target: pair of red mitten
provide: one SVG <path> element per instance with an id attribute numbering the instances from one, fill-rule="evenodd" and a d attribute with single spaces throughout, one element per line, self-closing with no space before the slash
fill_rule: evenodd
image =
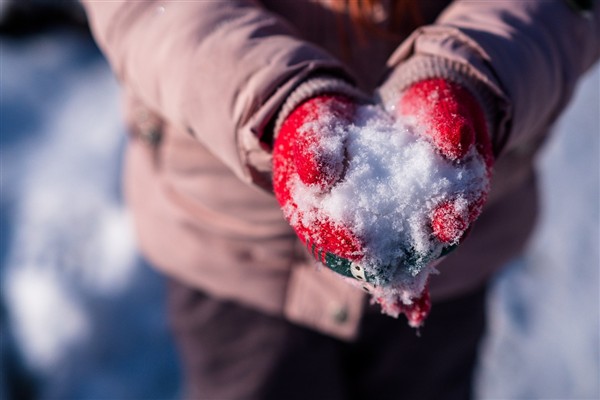
<path id="1" fill-rule="evenodd" d="M 290 112 L 280 125 L 273 148 L 273 168 L 274 190 L 277 199 L 284 210 L 294 209 L 301 200 L 290 189 L 292 180 L 300 180 L 303 184 L 315 189 L 315 193 L 327 193 L 343 180 L 349 155 L 338 146 L 334 147 L 336 154 L 332 154 L 322 140 L 324 133 L 315 121 L 324 119 L 334 127 L 325 134 L 335 141 L 336 132 L 342 132 L 356 122 L 359 104 L 349 96 L 331 93 L 316 96 L 302 102 Z M 482 158 L 486 169 L 486 177 L 489 181 L 494 157 L 482 106 L 468 90 L 457 84 L 441 78 L 432 78 L 415 83 L 399 94 L 397 102 L 390 107 L 391 121 L 398 119 L 409 120 L 419 128 L 416 132 L 436 149 L 439 156 L 451 163 L 458 164 L 475 150 Z M 286 212 L 288 220 L 299 237 L 316 259 L 342 275 L 358 277 L 349 270 L 365 257 L 363 239 L 350 227 L 339 223 L 325 213 L 307 223 L 305 219 L 296 217 L 290 218 L 293 213 Z M 468 204 L 457 207 L 452 198 L 444 200 L 434 206 L 429 216 L 430 240 L 445 244 L 450 248 L 458 243 L 480 213 L 487 196 L 487 188 L 468 200 Z M 406 314 L 411 325 L 419 326 L 427 316 L 430 306 L 428 289 L 408 300 L 398 301 L 398 311 Z M 364 271 L 359 278 L 364 279 Z"/>

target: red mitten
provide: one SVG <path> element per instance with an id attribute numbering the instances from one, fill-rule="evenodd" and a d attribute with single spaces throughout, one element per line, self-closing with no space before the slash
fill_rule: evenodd
<path id="1" fill-rule="evenodd" d="M 292 199 L 291 186 L 297 178 L 303 183 L 315 188 L 316 193 L 325 192 L 343 176 L 345 155 L 343 145 L 344 127 L 353 122 L 356 105 L 347 97 L 336 95 L 324 95 L 309 99 L 296 108 L 284 121 L 274 144 L 273 155 L 273 172 L 274 192 L 288 220 L 301 240 L 316 258 L 337 272 L 350 277 L 349 268 L 351 261 L 361 259 L 361 244 L 348 228 L 334 223 L 316 208 L 312 216 L 303 215 L 297 211 L 297 199 Z"/>
<path id="2" fill-rule="evenodd" d="M 459 163 L 471 154 L 474 149 L 484 160 L 489 181 L 494 160 L 491 143 L 486 124 L 484 113 L 478 102 L 469 91 L 457 84 L 441 78 L 434 78 L 421 81 L 409 87 L 402 95 L 398 104 L 398 114 L 404 118 L 412 118 L 420 133 L 426 137 L 439 151 L 443 156 L 455 163 Z M 489 183 L 488 188 L 477 195 L 467 203 L 450 200 L 438 205 L 433 213 L 431 222 L 433 234 L 442 242 L 455 244 L 462 238 L 474 221 L 480 214 L 489 190 Z"/>

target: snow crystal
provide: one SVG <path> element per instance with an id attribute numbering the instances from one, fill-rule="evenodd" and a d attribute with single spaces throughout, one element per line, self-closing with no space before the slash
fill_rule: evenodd
<path id="1" fill-rule="evenodd" d="M 324 192 L 322 186 L 304 184 L 299 177 L 289 180 L 290 192 L 296 204 L 285 209 L 288 219 L 293 221 L 300 219 L 305 226 L 310 226 L 327 216 L 333 223 L 350 228 L 363 245 L 361 263 L 378 296 L 396 296 L 409 305 L 412 298 L 423 290 L 427 275 L 435 271 L 431 263 L 439 258 L 447 245 L 432 237 L 431 216 L 436 207 L 446 201 L 451 201 L 458 207 L 473 201 L 486 189 L 487 181 L 484 161 L 474 148 L 463 160 L 452 162 L 440 155 L 433 146 L 419 134 L 418 128 L 405 121 L 392 121 L 388 114 L 375 106 L 360 106 L 357 111 L 357 117 L 352 125 L 340 124 L 324 116 L 305 125 L 303 129 L 318 130 L 320 137 L 317 146 L 327 163 L 334 165 L 344 163 L 341 180 Z"/>

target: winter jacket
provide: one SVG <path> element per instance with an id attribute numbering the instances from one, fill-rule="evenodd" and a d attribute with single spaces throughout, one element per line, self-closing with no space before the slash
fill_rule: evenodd
<path id="1" fill-rule="evenodd" d="M 340 2 L 322 0 L 138 1 L 84 2 L 94 34 L 124 88 L 127 121 L 132 133 L 126 157 L 125 176 L 126 197 L 133 212 L 140 249 L 154 265 L 169 276 L 221 298 L 232 300 L 342 339 L 354 338 L 365 303 L 365 294 L 311 260 L 284 218 L 271 190 L 271 154 L 268 142 L 277 116 L 290 93 L 311 77 L 335 77 L 356 85 L 365 92 L 385 99 L 412 82 L 430 76 L 444 76 L 464 83 L 483 101 L 491 128 L 497 157 L 490 199 L 467 240 L 438 267 L 440 273 L 431 279 L 433 302 L 477 289 L 523 248 L 534 224 L 537 207 L 533 159 L 550 127 L 570 99 L 580 76 L 598 59 L 600 51 L 600 4 L 585 12 L 566 0 L 420 2 L 425 24 L 411 33 L 405 24 L 397 29 L 395 37 L 388 37 L 373 29 L 356 30 Z M 389 21 L 389 11 L 384 7 L 373 14 L 373 23 L 384 27 Z"/>

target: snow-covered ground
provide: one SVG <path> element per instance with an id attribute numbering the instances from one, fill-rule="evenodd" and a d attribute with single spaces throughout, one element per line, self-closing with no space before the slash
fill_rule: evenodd
<path id="1" fill-rule="evenodd" d="M 6 313 L 2 319 L 3 361 L 13 366 L 22 363 L 34 379 L 38 398 L 121 399 L 174 398 L 179 386 L 179 374 L 173 346 L 165 324 L 163 281 L 136 255 L 128 215 L 123 206 L 120 190 L 121 155 L 125 135 L 120 116 L 119 91 L 117 83 L 100 53 L 88 38 L 62 32 L 23 40 L 2 39 L 0 67 L 2 90 L 1 141 L 2 183 L 2 238 L 1 245 L 2 300 Z M 10 375 L 2 384 L 5 394 L 15 377 Z"/>
<path id="2" fill-rule="evenodd" d="M 180 377 L 173 346 L 167 331 L 164 307 L 164 281 L 137 256 L 130 229 L 130 222 L 121 197 L 119 179 L 124 133 L 119 110 L 118 86 L 102 56 L 88 38 L 64 32 L 16 40 L 0 38 L 1 113 L 0 162 L 2 182 L 0 220 L 0 250 L 2 289 L 0 300 L 1 367 L 0 398 L 8 398 L 18 381 L 33 389 L 36 398 L 119 399 L 176 399 Z M 540 160 L 544 205 L 540 226 L 526 254 L 497 278 L 490 302 L 490 333 L 482 357 L 477 389 L 480 398 L 524 399 L 539 398 L 600 398 L 599 379 L 599 204 L 600 70 L 597 66 L 582 83 L 575 99 L 558 126 L 558 130 Z"/>
<path id="3" fill-rule="evenodd" d="M 515 261 L 496 281 L 490 303 L 490 333 L 481 362 L 479 389 L 482 398 L 525 399 L 600 399 L 600 244 L 600 197 L 599 193 L 600 171 L 599 159 L 600 139 L 600 65 L 597 64 L 582 80 L 572 102 L 557 124 L 555 133 L 537 163 L 541 174 L 542 206 L 541 217 L 536 233 L 523 257 Z"/>

